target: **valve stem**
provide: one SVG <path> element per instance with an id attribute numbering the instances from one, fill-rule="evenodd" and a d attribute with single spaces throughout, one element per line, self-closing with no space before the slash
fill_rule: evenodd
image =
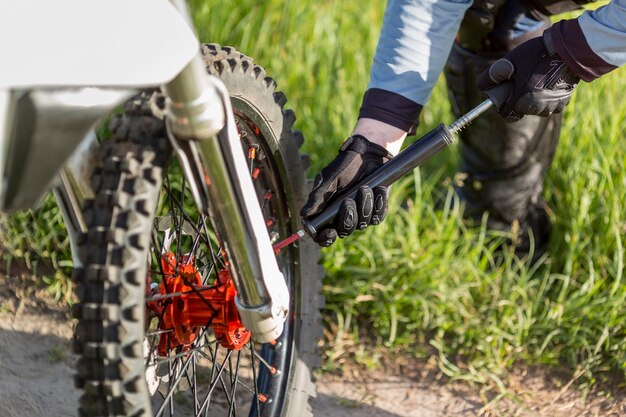
<path id="1" fill-rule="evenodd" d="M 282 248 L 291 244 L 295 242 L 301 238 L 305 236 L 305 231 L 301 229 L 287 238 L 273 245 L 273 249 L 276 254 L 279 254 Z"/>

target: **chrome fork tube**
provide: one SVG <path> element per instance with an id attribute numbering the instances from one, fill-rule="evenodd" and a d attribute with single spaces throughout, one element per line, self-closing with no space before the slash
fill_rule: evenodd
<path id="1" fill-rule="evenodd" d="M 189 180 L 197 206 L 211 217 L 227 255 L 231 275 L 238 292 L 237 304 L 243 324 L 261 341 L 273 340 L 280 335 L 289 304 L 287 288 L 271 245 L 260 206 L 258 202 L 236 126 L 227 90 L 218 78 L 208 76 L 200 55 L 178 77 L 163 88 L 167 96 L 167 112 L 168 130 L 185 174 Z"/>

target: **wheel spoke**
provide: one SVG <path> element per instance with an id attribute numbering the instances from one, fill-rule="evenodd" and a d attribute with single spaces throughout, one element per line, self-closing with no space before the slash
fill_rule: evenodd
<path id="1" fill-rule="evenodd" d="M 188 264 L 195 258 L 197 249 L 198 249 L 201 235 L 200 233 L 197 233 L 194 238 L 194 239 L 191 250 L 190 251 L 190 255 L 187 260 L 186 265 Z"/>
<path id="2" fill-rule="evenodd" d="M 155 365 L 159 366 L 165 364 L 169 364 L 178 359 L 184 358 L 184 357 L 192 355 L 202 350 L 208 346 L 209 345 L 205 345 L 197 347 L 196 347 L 180 353 L 178 353 L 172 356 L 168 356 L 167 359 L 161 360 L 155 363 Z"/>
<path id="3" fill-rule="evenodd" d="M 144 335 L 147 337 L 152 337 L 159 336 L 164 334 L 169 333 L 173 331 L 172 329 L 163 329 L 165 330 L 160 330 L 152 332 L 148 332 Z"/>
<path id="4" fill-rule="evenodd" d="M 181 201 L 174 196 L 168 182 L 164 184 L 164 187 L 171 205 L 172 205 L 172 212 L 169 214 L 175 218 L 174 214 L 177 212 L 179 213 L 179 218 L 181 221 L 181 225 L 186 221 L 190 226 L 193 230 L 194 234 L 196 235 L 200 234 L 198 227 L 195 226 L 192 218 L 186 211 Z M 208 241 L 204 242 L 208 245 L 210 240 L 211 239 L 207 236 Z M 172 224 L 175 224 L 175 221 L 172 221 Z M 206 216 L 202 216 L 203 218 Z"/>
<path id="5" fill-rule="evenodd" d="M 254 356 L 269 370 L 271 374 L 275 374 L 277 370 L 276 369 L 275 367 L 271 365 L 260 355 L 253 349 L 251 349 L 253 356 Z"/>
<path id="6" fill-rule="evenodd" d="M 237 381 L 239 374 L 239 360 L 241 356 L 241 351 L 237 351 L 237 363 L 235 366 L 235 370 L 233 375 L 233 371 L 232 356 L 228 363 L 228 368 L 230 372 L 230 403 L 228 409 L 228 417 L 231 417 L 236 410 L 235 401 L 235 394 L 237 386 Z M 226 392 L 223 393 L 226 394 Z"/>
<path id="7" fill-rule="evenodd" d="M 182 175 L 182 182 L 180 196 L 180 200 L 178 208 L 179 218 L 178 218 L 180 229 L 178 228 L 175 230 L 182 236 L 182 228 L 184 223 L 185 217 L 186 212 L 184 206 L 185 192 L 186 176 Z M 183 256 L 182 249 L 181 245 L 182 243 L 182 239 L 178 237 L 177 242 L 177 246 L 176 259 L 182 259 L 182 254 Z"/>
<path id="8" fill-rule="evenodd" d="M 199 409 L 198 391 L 197 388 L 197 356 L 193 354 L 192 361 L 193 359 L 192 365 L 193 377 L 192 390 L 194 401 L 194 414 L 197 414 Z"/>
<path id="9" fill-rule="evenodd" d="M 155 413 L 155 417 L 162 416 L 166 406 L 167 406 L 168 402 L 172 402 L 172 399 L 176 389 L 181 379 L 179 377 L 176 382 L 171 384 L 168 388 L 168 394 L 164 398 L 164 400 L 157 412 Z M 191 362 L 189 358 L 181 365 L 181 373 L 186 371 Z"/>
<path id="10" fill-rule="evenodd" d="M 204 409 L 208 406 L 213 391 L 217 385 L 221 381 L 221 376 L 225 369 L 225 364 L 230 358 L 233 350 L 228 350 L 225 358 L 221 365 L 218 365 L 216 360 L 214 363 L 219 369 L 215 381 L 211 380 L 211 384 L 208 392 L 201 406 L 198 414 L 201 414 Z"/>
<path id="11" fill-rule="evenodd" d="M 251 351 L 250 355 L 250 359 L 252 366 L 251 365 L 253 375 L 254 391 L 253 390 L 255 405 L 256 413 L 257 417 L 260 417 L 260 409 L 259 394 L 257 380 L 257 375 L 255 363 L 255 356 L 253 352 L 254 350 L 254 342 L 250 340 L 249 347 Z"/>
<path id="12" fill-rule="evenodd" d="M 212 260 L 214 266 L 218 269 L 219 251 L 216 256 L 216 253 L 214 249 L 213 250 L 213 245 L 211 240 L 209 236 L 209 229 L 207 226 L 206 220 L 206 216 L 202 216 L 202 228 L 205 235 L 205 239 L 207 243 Z M 220 262 L 223 269 L 224 265 L 224 264 Z"/>
<path id="13" fill-rule="evenodd" d="M 173 382 L 173 372 L 172 361 L 168 362 L 168 383 L 169 387 L 168 391 L 173 394 L 175 392 L 172 388 Z M 173 417 L 174 415 L 174 401 L 170 398 L 169 402 L 170 408 L 170 416 Z M 178 384 L 179 380 L 176 381 L 176 387 Z"/>
<path id="14" fill-rule="evenodd" d="M 254 381 L 255 388 L 251 388 L 246 384 L 241 381 L 238 381 L 238 385 L 244 389 L 248 392 L 252 394 L 259 395 L 256 383 L 256 378 Z M 216 360 L 214 359 L 216 358 L 210 357 L 203 352 L 198 352 L 199 354 L 212 362 Z M 230 372 L 226 370 L 224 373 L 230 377 L 231 373 Z"/>
<path id="15" fill-rule="evenodd" d="M 183 295 L 198 293 L 214 290 L 218 286 L 207 286 L 199 287 L 195 286 L 193 290 L 184 291 L 180 292 L 175 292 L 169 293 L 162 295 L 155 295 L 150 297 L 146 297 L 146 302 L 153 301 L 159 301 L 182 296 Z"/>

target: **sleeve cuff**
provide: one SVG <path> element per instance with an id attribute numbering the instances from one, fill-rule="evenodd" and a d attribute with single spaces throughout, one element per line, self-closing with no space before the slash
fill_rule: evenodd
<path id="1" fill-rule="evenodd" d="M 423 106 L 416 103 L 399 94 L 376 88 L 371 88 L 365 92 L 359 115 L 359 118 L 368 118 L 380 121 L 406 131 L 410 135 L 414 135 L 418 124 L 418 119 Z"/>
<path id="2" fill-rule="evenodd" d="M 589 45 L 580 26 L 578 20 L 563 20 L 558 22 L 549 29 L 555 51 L 561 58 L 572 72 L 586 82 L 590 82 L 611 71 L 617 68 L 617 67 L 608 63 L 594 52 Z"/>

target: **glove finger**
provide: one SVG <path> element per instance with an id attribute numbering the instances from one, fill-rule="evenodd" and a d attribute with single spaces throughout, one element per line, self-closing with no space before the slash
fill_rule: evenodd
<path id="1" fill-rule="evenodd" d="M 370 224 L 373 212 L 374 206 L 374 194 L 370 187 L 366 186 L 361 186 L 357 192 L 356 198 L 355 202 L 356 202 L 358 218 L 358 223 L 356 227 L 357 229 L 362 230 L 366 228 Z"/>
<path id="2" fill-rule="evenodd" d="M 543 117 L 547 117 L 554 113 L 558 113 L 562 111 L 565 106 L 567 101 L 569 101 L 569 97 L 562 97 L 559 92 L 543 90 L 542 91 L 530 92 L 522 96 L 518 101 L 515 108 L 516 113 L 520 114 L 535 115 Z"/>
<path id="3" fill-rule="evenodd" d="M 484 90 L 491 88 L 505 81 L 510 80 L 515 72 L 515 66 L 508 58 L 502 58 L 497 61 L 481 74 L 477 80 L 476 84 L 479 89 Z"/>
<path id="4" fill-rule="evenodd" d="M 370 223 L 370 224 L 374 225 L 378 225 L 385 219 L 388 209 L 388 191 L 387 187 L 375 187 L 373 191 L 374 197 L 374 201 L 372 217 Z"/>
<path id="5" fill-rule="evenodd" d="M 337 233 L 340 238 L 344 238 L 351 234 L 355 229 L 358 221 L 357 206 L 355 201 L 351 199 L 345 199 L 342 203 L 338 213 L 336 222 L 337 228 L 336 226 Z"/>
<path id="6" fill-rule="evenodd" d="M 300 215 L 303 217 L 308 217 L 319 212 L 332 197 L 335 193 L 336 189 L 333 185 L 334 179 L 326 181 L 324 181 L 324 172 L 322 171 L 316 176 L 313 189 L 309 195 L 307 201 L 300 211 Z"/>
<path id="7" fill-rule="evenodd" d="M 314 240 L 317 244 L 323 247 L 328 247 L 332 245 L 336 240 L 338 236 L 336 229 L 325 229 L 318 233 Z"/>

